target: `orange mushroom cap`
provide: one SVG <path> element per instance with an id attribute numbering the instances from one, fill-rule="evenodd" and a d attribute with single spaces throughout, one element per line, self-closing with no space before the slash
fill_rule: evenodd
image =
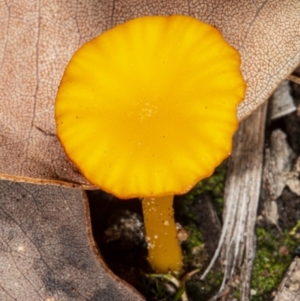
<path id="1" fill-rule="evenodd" d="M 238 52 L 225 41 L 217 29 L 192 17 L 175 15 L 167 17 L 161 16 L 143 17 L 131 20 L 107 31 L 84 45 L 74 54 L 65 71 L 58 91 L 55 106 L 55 114 L 57 126 L 57 134 L 68 156 L 91 183 L 121 198 L 160 196 L 185 193 L 198 181 L 210 175 L 216 167 L 230 154 L 232 146 L 232 137 L 238 126 L 237 107 L 244 97 L 245 84 L 240 71 L 240 57 Z"/>

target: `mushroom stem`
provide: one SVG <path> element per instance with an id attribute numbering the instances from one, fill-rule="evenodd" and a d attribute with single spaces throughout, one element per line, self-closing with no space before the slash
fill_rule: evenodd
<path id="1" fill-rule="evenodd" d="M 153 198 L 144 198 L 142 203 L 144 218 L 144 224 L 146 233 L 146 237 L 148 245 L 148 261 L 155 272 L 159 273 L 180 272 L 182 265 L 182 252 L 177 237 L 176 225 L 174 220 L 173 199 L 173 194 L 172 196 L 168 196 Z"/>

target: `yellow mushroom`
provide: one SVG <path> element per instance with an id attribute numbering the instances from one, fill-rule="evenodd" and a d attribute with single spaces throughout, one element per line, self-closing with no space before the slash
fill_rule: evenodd
<path id="1" fill-rule="evenodd" d="M 161 16 L 142 17 L 128 21 L 109 30 L 84 45 L 74 54 L 65 71 L 56 97 L 55 110 L 57 134 L 68 156 L 90 182 L 104 190 L 122 199 L 135 197 L 144 198 L 143 203 L 145 226 L 149 244 L 149 261 L 156 272 L 181 271 L 181 249 L 177 242 L 172 203 L 174 194 L 182 194 L 188 191 L 200 180 L 211 175 L 214 169 L 231 153 L 232 137 L 238 125 L 236 113 L 237 107 L 244 97 L 245 84 L 240 71 L 240 57 L 237 51 L 227 43 L 217 29 L 192 17 L 176 15 L 167 17 Z"/>

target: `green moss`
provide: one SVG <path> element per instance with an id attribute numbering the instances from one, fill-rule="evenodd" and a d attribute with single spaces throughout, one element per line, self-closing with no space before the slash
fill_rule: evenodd
<path id="1" fill-rule="evenodd" d="M 191 208 L 194 208 L 195 202 L 197 202 L 202 195 L 206 194 L 210 194 L 217 212 L 217 214 L 221 216 L 223 208 L 223 195 L 226 172 L 226 164 L 224 163 L 217 168 L 212 176 L 201 181 L 188 193 L 181 198 L 179 212 L 180 210 L 180 222 L 189 234 L 188 240 L 184 242 L 182 246 L 184 253 L 184 267 L 189 270 L 202 267 L 206 257 L 203 239 L 197 220 Z M 223 279 L 223 275 L 221 271 L 215 270 L 208 274 L 204 281 L 200 281 L 201 272 L 195 275 L 187 282 L 186 287 L 188 295 L 194 300 L 206 300 L 213 296 L 218 290 Z"/>
<path id="2" fill-rule="evenodd" d="M 240 293 L 240 288 L 238 287 L 236 287 L 233 293 L 233 299 L 240 300 L 240 299 L 241 293 L 240 295 L 241 291 Z"/>
<path id="3" fill-rule="evenodd" d="M 200 280 L 200 277 L 201 273 L 197 275 L 196 275 L 186 283 L 186 289 L 188 296 L 190 296 L 192 300 L 207 300 L 209 299 L 217 293 L 221 285 L 223 278 L 223 273 L 220 271 L 213 271 L 208 274 L 204 280 Z"/>
<path id="4" fill-rule="evenodd" d="M 180 222 L 187 231 L 188 231 L 189 235 L 188 240 L 184 242 L 182 246 L 184 251 L 184 265 L 188 266 L 192 269 L 198 268 L 203 260 L 202 256 L 204 251 L 202 234 L 199 230 L 199 226 L 196 218 L 192 209 L 190 208 L 194 208 L 195 202 L 204 194 L 211 194 L 214 204 L 217 209 L 218 213 L 221 214 L 223 205 L 223 194 L 226 171 L 225 164 L 222 164 L 217 168 L 212 176 L 201 181 L 188 193 L 182 197 L 181 196 L 179 210 Z"/>
<path id="5" fill-rule="evenodd" d="M 257 293 L 251 297 L 251 301 L 265 301 L 271 299 L 272 292 L 277 289 L 283 276 L 285 271 L 293 259 L 291 254 L 293 250 L 299 243 L 295 238 L 286 231 L 280 237 L 272 235 L 271 231 L 265 228 L 256 228 L 257 244 L 257 251 L 254 263 L 252 277 L 251 288 Z M 285 254 L 279 251 L 282 246 L 287 250 L 289 254 Z"/>
<path id="6" fill-rule="evenodd" d="M 194 203 L 201 195 L 205 194 L 209 194 L 211 195 L 218 214 L 221 215 L 223 210 L 223 204 L 224 202 L 223 197 L 224 187 L 226 175 L 226 163 L 224 162 L 218 167 L 217 167 L 214 173 L 211 177 L 204 179 L 198 183 L 192 190 L 182 197 L 181 204 L 180 208 L 181 214 L 188 216 L 194 222 L 195 218 L 191 209 L 193 207 Z"/>

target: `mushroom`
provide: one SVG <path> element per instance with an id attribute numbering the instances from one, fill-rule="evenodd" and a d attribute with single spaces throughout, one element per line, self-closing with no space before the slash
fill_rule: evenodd
<path id="1" fill-rule="evenodd" d="M 237 106 L 244 98 L 245 84 L 240 71 L 240 57 L 237 51 L 224 40 L 220 32 L 214 27 L 188 16 L 174 15 L 141 17 L 128 21 L 109 30 L 82 46 L 72 57 L 64 73 L 58 91 L 55 104 L 55 113 L 58 137 L 67 155 L 89 181 L 100 188 L 122 199 L 137 197 L 142 198 L 146 233 L 149 247 L 149 262 L 156 272 L 180 271 L 182 267 L 181 250 L 176 238 L 176 228 L 174 220 L 172 204 L 174 195 L 186 193 L 200 180 L 211 175 L 215 168 L 231 153 L 232 137 L 238 126 L 237 113 Z"/>

